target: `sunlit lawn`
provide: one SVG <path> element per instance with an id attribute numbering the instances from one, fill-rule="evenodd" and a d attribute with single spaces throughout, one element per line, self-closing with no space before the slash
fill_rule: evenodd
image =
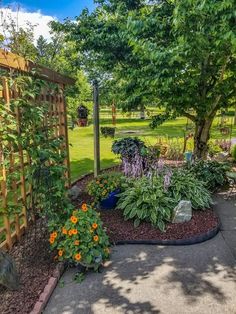
<path id="1" fill-rule="evenodd" d="M 179 118 L 165 123 L 154 130 L 149 129 L 149 120 L 141 120 L 137 118 L 130 119 L 126 118 L 121 118 L 117 120 L 116 128 L 116 139 L 127 136 L 137 136 L 149 143 L 154 144 L 157 140 L 157 136 L 183 137 L 183 132 L 186 127 L 187 118 Z M 93 171 L 93 126 L 91 125 L 82 129 L 77 127 L 72 131 L 69 131 L 69 140 L 71 144 L 70 151 L 72 181 L 76 179 L 82 175 Z M 119 160 L 111 151 L 111 147 L 113 140 L 109 138 L 105 138 L 101 137 L 101 167 L 104 168 L 111 166 L 119 162 Z M 211 133 L 214 139 L 222 137 L 217 126 L 220 120 L 216 117 Z M 112 126 L 110 118 L 101 119 L 101 125 L 106 126 Z M 232 136 L 236 137 L 236 128 L 233 128 Z M 135 131 L 135 134 L 128 134 L 127 131 Z"/>

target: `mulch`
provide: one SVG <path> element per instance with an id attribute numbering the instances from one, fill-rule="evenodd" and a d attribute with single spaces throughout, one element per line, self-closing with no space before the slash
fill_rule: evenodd
<path id="1" fill-rule="evenodd" d="M 111 210 L 101 211 L 101 217 L 103 224 L 106 229 L 111 242 L 115 243 L 120 241 L 147 240 L 170 240 L 189 239 L 199 235 L 204 234 L 218 226 L 218 219 L 213 210 L 212 209 L 208 209 L 204 211 L 193 211 L 193 215 L 192 219 L 188 222 L 180 223 L 176 224 L 168 223 L 166 226 L 166 231 L 162 232 L 158 229 L 152 226 L 150 223 L 146 222 L 141 223 L 139 227 L 135 228 L 132 220 L 125 221 L 121 210 L 117 209 Z"/>
<path id="2" fill-rule="evenodd" d="M 17 269 L 20 276 L 20 287 L 18 291 L 10 291 L 1 286 L 0 287 L 0 314 L 25 314 L 30 313 L 49 280 L 54 271 L 56 266 L 56 262 L 54 262 L 54 254 L 49 247 L 47 231 L 42 221 L 38 219 L 36 225 L 30 227 L 26 234 L 23 236 L 22 240 L 13 247 L 9 253 L 13 258 L 15 260 Z"/>

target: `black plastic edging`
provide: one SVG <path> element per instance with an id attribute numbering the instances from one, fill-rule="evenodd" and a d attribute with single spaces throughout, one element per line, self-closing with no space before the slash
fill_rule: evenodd
<path id="1" fill-rule="evenodd" d="M 123 240 L 114 242 L 115 245 L 136 244 L 157 245 L 171 246 L 186 245 L 191 245 L 204 242 L 211 239 L 217 235 L 220 229 L 220 223 L 218 223 L 218 225 L 213 229 L 203 234 L 190 238 L 186 239 L 168 240 Z"/>

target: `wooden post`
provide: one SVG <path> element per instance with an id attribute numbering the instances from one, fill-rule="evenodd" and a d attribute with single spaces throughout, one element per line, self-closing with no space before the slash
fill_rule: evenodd
<path id="1" fill-rule="evenodd" d="M 93 92 L 94 106 L 93 110 L 94 126 L 94 177 L 96 177 L 99 175 L 100 169 L 100 142 L 99 123 L 99 99 L 98 86 L 98 82 L 95 80 L 93 84 Z"/>

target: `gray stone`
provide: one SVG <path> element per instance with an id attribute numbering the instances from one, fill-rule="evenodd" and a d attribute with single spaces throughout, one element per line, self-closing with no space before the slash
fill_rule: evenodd
<path id="1" fill-rule="evenodd" d="M 178 205 L 174 208 L 173 213 L 173 217 L 172 222 L 175 223 L 180 223 L 185 222 L 191 220 L 192 216 L 192 206 L 190 201 L 181 200 Z"/>
<path id="2" fill-rule="evenodd" d="M 75 185 L 68 191 L 69 197 L 73 200 L 75 200 L 81 195 L 82 191 L 77 185 Z"/>
<path id="3" fill-rule="evenodd" d="M 2 285 L 11 290 L 17 290 L 19 287 L 19 278 L 14 261 L 12 259 L 6 252 L 0 251 L 0 285 Z"/>

